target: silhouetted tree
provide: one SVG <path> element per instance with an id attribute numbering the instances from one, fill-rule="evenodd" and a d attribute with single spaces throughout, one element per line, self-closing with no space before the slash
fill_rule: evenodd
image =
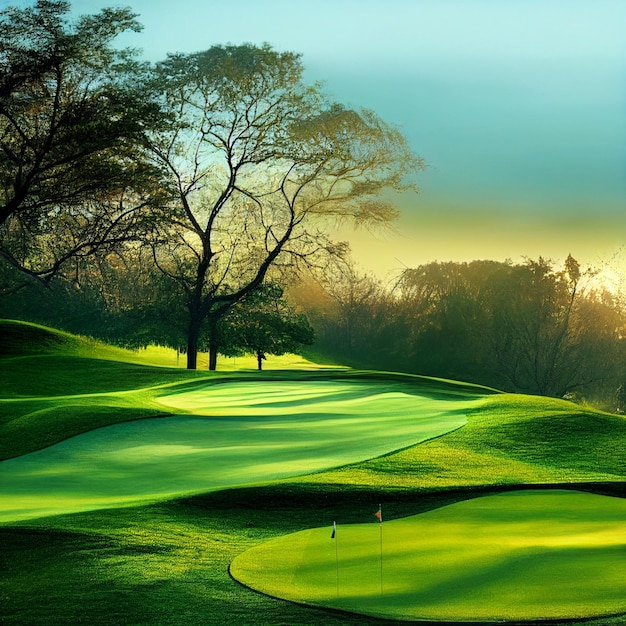
<path id="1" fill-rule="evenodd" d="M 304 314 L 296 312 L 283 298 L 283 289 L 274 284 L 266 284 L 258 288 L 236 303 L 220 321 L 218 328 L 218 350 L 228 356 L 249 353 L 256 355 L 258 369 L 262 370 L 262 363 L 267 354 L 280 355 L 290 352 L 296 352 L 304 345 L 311 345 L 314 340 L 314 332 Z"/>
<path id="2" fill-rule="evenodd" d="M 420 373 L 470 380 L 480 380 L 483 376 L 485 365 L 484 349 L 487 330 L 485 313 L 489 305 L 485 302 L 485 285 L 491 274 L 500 264 L 489 261 L 473 261 L 469 263 L 431 263 L 403 272 L 394 290 L 399 300 L 399 306 L 404 313 L 410 330 L 406 336 L 406 355 L 414 370 Z"/>
<path id="3" fill-rule="evenodd" d="M 512 267 L 492 287 L 493 347 L 497 362 L 503 373 L 517 389 L 548 395 L 562 396 L 579 376 L 577 363 L 573 357 L 576 350 L 575 326 L 572 321 L 579 292 L 580 269 L 574 259 L 569 256 L 564 269 L 556 271 L 550 262 L 540 258 L 537 262 L 530 260 L 524 265 Z"/>
<path id="4" fill-rule="evenodd" d="M 333 304 L 331 310 L 336 329 L 331 340 L 335 343 L 336 349 L 343 351 L 352 357 L 363 335 L 363 328 L 373 316 L 375 301 L 382 291 L 382 287 L 376 279 L 359 271 L 349 259 L 342 259 L 328 266 L 323 272 L 319 273 L 318 281 L 332 300 Z"/>
<path id="5" fill-rule="evenodd" d="M 320 297 L 310 305 L 312 323 L 321 342 L 317 347 L 340 362 L 361 367 L 385 368 L 470 381 L 505 389 L 560 397 L 591 398 L 612 404 L 614 391 L 623 376 L 626 353 L 623 308 L 615 295 L 593 283 L 572 257 L 568 257 L 561 269 L 545 259 L 518 264 L 483 261 L 464 263 L 432 263 L 405 270 L 391 292 L 378 285 L 363 303 L 359 315 L 353 318 L 350 330 L 351 348 L 345 343 L 341 310 L 332 293 L 342 289 L 338 279 L 327 289 L 326 300 Z"/>
<path id="6" fill-rule="evenodd" d="M 147 196 L 145 187 L 153 178 L 139 147 L 144 132 L 159 119 L 157 106 L 153 104 L 145 87 L 146 67 L 135 60 L 130 52 L 113 48 L 113 40 L 122 32 L 141 28 L 129 9 L 105 9 L 94 15 L 85 15 L 72 22 L 68 19 L 69 3 L 59 0 L 38 0 L 33 7 L 23 8 L 10 7 L 0 12 L 0 260 L 32 279 L 48 280 L 73 258 L 90 254 L 102 246 L 115 244 L 129 239 L 149 216 L 144 210 Z M 20 286 L 14 274 L 13 285 Z"/>
<path id="7" fill-rule="evenodd" d="M 327 101 L 318 88 L 306 85 L 302 79 L 303 67 L 297 54 L 272 50 L 269 46 L 216 46 L 202 53 L 171 56 L 158 65 L 156 77 L 172 122 L 168 130 L 150 136 L 155 163 L 168 170 L 170 190 L 177 200 L 170 205 L 170 227 L 155 246 L 154 261 L 184 290 L 189 317 L 187 351 L 189 368 L 194 368 L 203 324 L 208 325 L 211 370 L 215 368 L 217 353 L 214 340 L 218 321 L 240 300 L 260 286 L 273 266 L 324 263 L 324 257 L 343 255 L 346 247 L 332 242 L 327 232 L 331 221 L 347 219 L 360 224 L 388 223 L 397 213 L 381 196 L 383 191 L 405 189 L 405 175 L 412 175 L 422 164 L 412 156 L 402 135 L 368 111 L 357 112 Z"/>

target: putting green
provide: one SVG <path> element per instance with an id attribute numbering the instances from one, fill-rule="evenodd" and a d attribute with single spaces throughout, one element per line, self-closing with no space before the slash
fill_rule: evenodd
<path id="1" fill-rule="evenodd" d="M 184 413 L 173 417 L 139 420 L 100 428 L 66 440 L 53 446 L 0 463 L 0 522 L 151 501 L 304 474 L 374 457 L 441 435 L 466 423 L 465 411 L 476 404 L 477 400 L 438 400 L 410 394 L 411 386 L 385 382 L 317 381 L 274 381 L 270 382 L 232 382 L 215 385 L 185 385 L 181 392 L 164 391 L 159 401 L 173 412 Z"/>
<path id="2" fill-rule="evenodd" d="M 336 540 L 332 540 L 330 526 L 286 535 L 256 547 L 237 557 L 231 565 L 231 574 L 242 583 L 261 592 L 289 600 L 386 618 L 460 621 L 562 619 L 626 613 L 626 500 L 572 491 L 530 491 L 482 497 L 383 524 L 383 588 L 381 596 L 380 545 L 379 523 L 338 526 Z"/>

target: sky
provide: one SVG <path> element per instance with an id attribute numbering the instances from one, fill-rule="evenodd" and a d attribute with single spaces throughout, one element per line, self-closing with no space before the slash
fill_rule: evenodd
<path id="1" fill-rule="evenodd" d="M 122 43 L 143 49 L 144 58 L 157 62 L 169 52 L 196 52 L 216 44 L 269 43 L 277 49 L 301 52 L 307 80 L 324 81 L 327 93 L 348 106 L 372 108 L 387 122 L 398 126 L 428 167 L 418 176 L 419 194 L 407 194 L 397 200 L 402 215 L 390 233 L 343 230 L 337 236 L 351 240 L 355 260 L 367 270 L 383 276 L 430 261 L 488 259 L 522 261 L 524 257 L 562 260 L 570 253 L 584 264 L 601 265 L 622 258 L 626 235 L 626 0 L 155 0 L 73 0 L 75 13 L 92 13 L 106 6 L 130 6 L 139 16 L 144 32 L 125 36 Z M 22 0 L 10 4 L 31 4 Z"/>

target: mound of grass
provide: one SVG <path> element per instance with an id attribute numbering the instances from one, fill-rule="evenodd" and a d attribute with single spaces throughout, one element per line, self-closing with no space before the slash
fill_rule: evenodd
<path id="1" fill-rule="evenodd" d="M 305 478 L 311 483 L 362 484 L 373 488 L 418 489 L 428 490 L 491 485 L 548 484 L 626 480 L 626 418 L 589 409 L 562 400 L 517 394 L 486 395 L 468 415 L 468 424 L 461 429 L 395 454 Z"/>
<path id="2" fill-rule="evenodd" d="M 49 353 L 73 353 L 81 350 L 81 341 L 69 334 L 32 323 L 8 320 L 0 320 L 0 358 L 6 358 L 33 355 L 41 355 Z"/>
<path id="3" fill-rule="evenodd" d="M 0 361 L 4 358 L 59 356 L 77 356 L 85 358 L 114 361 L 155 367 L 184 368 L 186 363 L 186 355 L 169 348 L 152 345 L 134 350 L 126 349 L 109 345 L 91 338 L 77 336 L 63 331 L 28 322 L 0 319 Z M 265 365 L 266 369 L 318 369 L 322 366 L 317 363 L 299 355 L 287 354 L 280 356 L 270 356 Z M 251 354 L 238 357 L 220 357 L 219 371 L 257 370 L 257 358 Z M 199 370 L 208 370 L 208 353 L 198 353 L 197 365 Z M 345 369 L 339 364 L 322 365 L 326 369 Z"/>
<path id="4" fill-rule="evenodd" d="M 87 395 L 97 393 L 113 393 L 121 391 L 135 390 L 153 386 L 208 377 L 208 372 L 180 370 L 144 366 L 127 363 L 64 355 L 51 355 L 40 357 L 27 357 L 14 361 L 10 360 L 0 361 L 0 398 L 6 399 L 17 398 Z"/>
<path id="5" fill-rule="evenodd" d="M 477 401 L 441 401 L 412 394 L 413 387 L 396 384 L 348 381 L 282 381 L 276 382 L 233 382 L 217 385 L 184 385 L 184 392 L 168 386 L 155 391 L 161 404 L 186 415 L 156 420 L 143 419 L 93 430 L 45 449 L 3 462 L 0 466 L 0 521 L 8 521 L 154 500 L 305 474 L 381 455 L 448 432 L 467 423 L 464 413 Z M 63 405 L 78 420 L 89 419 L 86 402 L 103 403 L 95 413 L 105 419 L 109 410 L 121 416 L 137 395 L 98 396 L 67 398 Z M 43 409 L 11 422 L 6 430 L 18 428 L 27 431 L 32 420 L 50 418 Z M 72 425 L 66 417 L 64 427 Z"/>
<path id="6" fill-rule="evenodd" d="M 388 618 L 475 621 L 570 619 L 626 612 L 626 500 L 578 492 L 546 491 L 542 492 L 518 492 L 478 498 L 407 518 L 383 523 L 382 574 L 380 556 L 380 529 L 377 523 L 339 526 L 334 542 L 330 540 L 330 526 L 286 535 L 247 551 L 233 561 L 230 572 L 239 581 L 256 590 L 285 599 Z"/>
<path id="7" fill-rule="evenodd" d="M 158 362 L 149 367 L 141 364 L 142 360 L 141 353 L 114 347 L 89 339 L 30 323 L 0 320 L 0 399 L 24 398 L 34 396 L 62 396 L 123 391 L 208 376 L 208 372 L 191 371 L 160 367 Z"/>
<path id="8" fill-rule="evenodd" d="M 125 395 L 104 395 L 100 396 L 88 395 L 59 400 L 54 398 L 29 400 L 18 402 L 0 402 L 0 459 L 10 459 L 39 450 L 86 432 L 113 424 L 159 416 L 163 414 L 162 409 L 151 407 L 149 400 L 140 401 L 141 394 Z"/>

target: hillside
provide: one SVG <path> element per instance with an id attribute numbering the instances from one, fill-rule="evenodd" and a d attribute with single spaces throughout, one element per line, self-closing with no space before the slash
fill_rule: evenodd
<path id="1" fill-rule="evenodd" d="M 556 486 L 624 496 L 626 481 L 626 420 L 621 416 L 606 414 L 560 400 L 500 392 L 464 383 L 390 373 L 348 370 L 191 372 L 104 358 L 117 350 L 40 327 L 11 323 L 0 326 L 3 345 L 14 346 L 0 357 L 0 452 L 15 460 L 0 462 L 0 468 L 36 469 L 28 480 L 0 481 L 29 502 L 45 508 L 46 489 L 74 463 L 78 473 L 94 472 L 101 484 L 85 482 L 70 498 L 102 497 L 114 488 L 108 476 L 139 461 L 148 463 L 148 472 L 134 480 L 134 489 L 151 489 L 175 459 L 201 459 L 202 439 L 195 430 L 191 442 L 177 440 L 189 426 L 210 425 L 210 440 L 239 456 L 198 465 L 198 476 L 241 475 L 244 482 L 180 498 L 174 492 L 156 497 L 157 503 L 101 509 L 0 524 L 5 565 L 0 594 L 5 622 L 14 626 L 80 622 L 110 626 L 119 623 L 182 626 L 238 623 L 295 626 L 313 623 L 374 625 L 388 622 L 287 603 L 249 591 L 229 578 L 228 567 L 239 554 L 270 539 L 320 526 L 326 542 L 334 518 L 344 524 L 367 523 L 380 502 L 388 522 L 487 494 L 541 485 L 548 494 Z M 344 455 L 361 444 L 360 461 L 336 457 L 325 467 L 308 465 L 327 444 Z M 268 480 L 267 463 L 279 463 L 278 448 L 293 454 L 296 465 L 278 480 Z M 447 419 L 451 427 L 429 433 L 415 446 L 413 415 L 428 417 L 437 428 Z M 170 429 L 164 441 L 148 440 L 157 434 L 149 425 L 169 421 L 149 419 L 167 415 L 180 420 L 181 429 Z M 138 424 L 136 443 L 121 444 L 124 424 Z M 624 621 L 618 616 L 579 622 L 596 626 L 620 626 Z M 397 437 L 384 453 L 380 453 L 381 437 Z M 115 462 L 104 472 L 98 464 L 101 455 Z M 97 447 L 80 447 L 87 436 Z M 349 418 L 359 427 L 351 438 Z M 174 479 L 186 480 L 188 467 Z M 34 346 L 46 346 L 42 356 Z M 71 460 L 63 450 L 76 452 Z"/>

